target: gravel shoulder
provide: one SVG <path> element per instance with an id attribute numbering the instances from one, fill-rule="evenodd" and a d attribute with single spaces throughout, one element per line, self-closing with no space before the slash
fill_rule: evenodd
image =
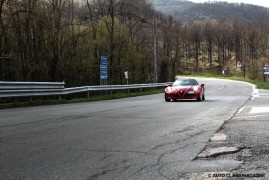
<path id="1" fill-rule="evenodd" d="M 216 136 L 211 138 L 206 147 L 197 157 L 195 161 L 202 161 L 213 165 L 220 166 L 220 163 L 226 162 L 226 166 L 221 165 L 221 168 L 215 169 L 210 168 L 200 171 L 185 174 L 181 179 L 209 179 L 207 178 L 216 179 L 244 179 L 248 178 L 255 179 L 269 179 L 269 105 L 269 90 L 258 90 L 258 94 L 253 98 L 252 98 L 236 113 L 234 117 L 224 123 L 221 129 L 217 132 Z M 235 148 L 235 150 L 231 152 L 231 148 Z M 235 162 L 238 162 L 237 166 L 234 166 Z"/>

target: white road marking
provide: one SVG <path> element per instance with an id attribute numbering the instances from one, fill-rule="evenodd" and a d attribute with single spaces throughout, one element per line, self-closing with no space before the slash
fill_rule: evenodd
<path id="1" fill-rule="evenodd" d="M 241 117 L 236 117 L 233 119 L 245 119 L 254 118 L 263 117 L 267 117 L 268 115 L 269 114 L 264 114 L 262 115 L 256 115 Z"/>
<path id="2" fill-rule="evenodd" d="M 250 110 L 250 114 L 259 113 L 269 113 L 269 107 L 252 107 L 251 112 Z"/>
<path id="3" fill-rule="evenodd" d="M 244 109 L 246 107 L 241 107 L 238 111 L 235 116 L 236 116 L 241 113 Z"/>
<path id="4" fill-rule="evenodd" d="M 251 98 L 251 100 L 253 100 L 257 97 L 260 97 L 259 92 L 258 88 L 257 90 L 256 87 L 257 86 L 253 85 L 253 90 Z"/>

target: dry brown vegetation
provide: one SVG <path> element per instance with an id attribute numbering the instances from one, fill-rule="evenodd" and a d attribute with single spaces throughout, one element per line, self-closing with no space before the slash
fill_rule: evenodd
<path id="1" fill-rule="evenodd" d="M 79 2 L 72 0 L 0 0 L 0 80 L 9 81 L 65 81 L 68 86 L 91 85 L 98 85 L 100 77 L 99 70 L 101 55 L 108 55 L 108 63 L 109 84 L 125 84 L 124 71 L 129 71 L 129 83 L 142 83 L 153 82 L 153 17 L 157 18 L 157 42 L 158 78 L 159 82 L 173 81 L 176 74 L 190 73 L 213 72 L 220 75 L 223 70 L 241 76 L 246 76 L 256 79 L 262 78 L 262 63 L 268 61 L 268 51 L 269 21 L 261 16 L 254 22 L 247 22 L 237 19 L 232 21 L 224 19 L 219 21 L 207 20 L 185 23 L 154 11 L 151 6 L 146 0 L 135 1 L 129 0 L 84 0 Z M 236 65 L 240 61 L 242 66 L 241 70 L 236 70 Z"/>

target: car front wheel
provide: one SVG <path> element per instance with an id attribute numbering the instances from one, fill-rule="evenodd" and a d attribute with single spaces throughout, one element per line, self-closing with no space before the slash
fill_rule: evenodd
<path id="1" fill-rule="evenodd" d="M 166 102 L 170 102 L 172 100 L 169 98 L 165 97 L 165 100 Z"/>
<path id="2" fill-rule="evenodd" d="M 199 96 L 197 99 L 197 101 L 202 101 L 203 99 L 203 94 L 201 92 Z"/>

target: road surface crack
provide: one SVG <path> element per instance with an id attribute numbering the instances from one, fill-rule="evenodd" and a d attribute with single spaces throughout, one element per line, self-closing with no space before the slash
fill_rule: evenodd
<path id="1" fill-rule="evenodd" d="M 99 178 L 101 176 L 103 176 L 109 174 L 115 173 L 118 169 L 108 169 L 110 170 L 105 170 L 100 173 L 98 173 L 88 177 L 87 180 L 93 180 Z"/>

